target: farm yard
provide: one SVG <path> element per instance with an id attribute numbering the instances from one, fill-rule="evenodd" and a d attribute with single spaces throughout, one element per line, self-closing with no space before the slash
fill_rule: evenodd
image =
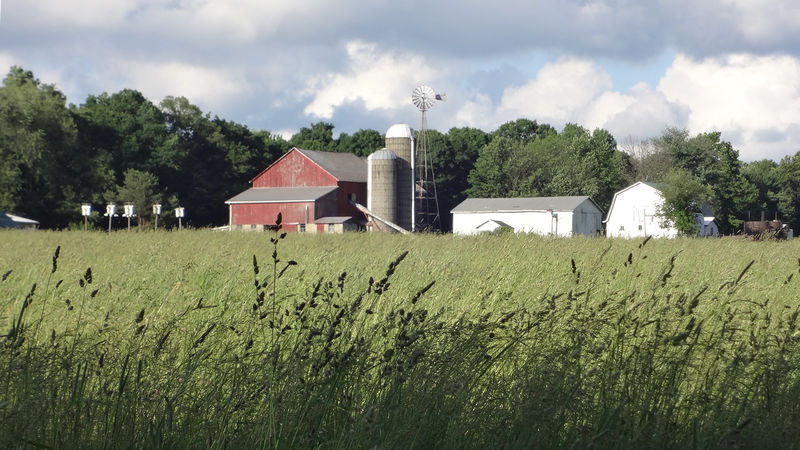
<path id="1" fill-rule="evenodd" d="M 795 241 L 548 238 L 510 233 L 480 236 L 364 234 L 314 235 L 196 231 L 126 233 L 36 232 L 2 231 L 0 245 L 0 447 L 89 448 L 125 447 L 172 448 L 588 448 L 704 448 L 737 447 L 786 448 L 798 445 L 800 417 L 800 245 Z"/>

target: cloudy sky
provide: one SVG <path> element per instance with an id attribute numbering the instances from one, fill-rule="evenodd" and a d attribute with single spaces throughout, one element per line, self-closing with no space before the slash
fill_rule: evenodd
<path id="1" fill-rule="evenodd" d="M 419 115 L 409 97 L 418 84 L 427 84 L 448 97 L 428 113 L 428 126 L 444 131 L 452 127 L 473 126 L 490 132 L 506 121 L 524 117 L 560 127 L 572 121 L 590 129 L 606 127 L 620 143 L 659 135 L 666 126 L 685 128 L 694 133 L 717 130 L 739 150 L 743 161 L 794 155 L 800 148 L 800 2 L 793 0 L 446 0 L 434 1 L 400 0 L 0 0 L 0 71 L 18 64 L 45 82 L 56 84 L 73 104 L 83 103 L 88 95 L 134 88 L 156 103 L 168 95 L 184 95 L 206 112 L 259 129 L 286 134 L 317 121 L 333 122 L 337 133 L 369 128 L 383 132 L 393 123 L 404 122 L 418 127 Z"/>

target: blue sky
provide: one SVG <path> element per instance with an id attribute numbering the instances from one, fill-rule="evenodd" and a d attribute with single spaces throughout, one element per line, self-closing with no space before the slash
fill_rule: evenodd
<path id="1" fill-rule="evenodd" d="M 385 131 L 392 123 L 404 122 L 416 127 L 420 116 L 409 99 L 413 88 L 423 83 L 448 96 L 428 113 L 428 125 L 442 131 L 465 125 L 491 131 L 504 122 L 524 117 L 560 127 L 572 121 L 588 128 L 608 128 L 624 149 L 659 134 L 667 127 L 687 128 L 691 134 L 717 130 L 739 150 L 742 160 L 777 159 L 800 152 L 800 30 L 800 4 L 792 0 L 509 0 L 371 1 L 154 0 L 5 0 L 0 5 L 0 70 L 16 64 L 34 72 L 43 82 L 56 84 L 74 104 L 83 103 L 88 95 L 134 88 L 158 104 L 166 95 L 184 96 L 207 112 L 263 130 L 288 134 L 321 119 L 335 124 L 335 131 L 351 133 L 365 127 Z"/>

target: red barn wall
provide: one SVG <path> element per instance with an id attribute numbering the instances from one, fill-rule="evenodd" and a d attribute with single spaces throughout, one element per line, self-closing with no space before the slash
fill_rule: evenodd
<path id="1" fill-rule="evenodd" d="M 352 182 L 340 182 L 339 185 L 337 203 L 338 213 L 329 215 L 342 216 L 350 216 L 357 219 L 364 218 L 364 215 L 354 206 L 349 203 L 349 198 L 350 194 L 355 194 L 355 201 L 360 204 L 365 205 L 367 204 L 367 188 L 366 183 Z"/>
<path id="2" fill-rule="evenodd" d="M 309 222 L 314 222 L 315 206 L 314 202 L 295 202 L 293 203 L 269 203 L 235 204 L 231 205 L 232 219 L 232 226 L 253 224 L 262 225 L 274 224 L 278 213 L 282 213 L 282 222 L 285 224 L 298 223 L 304 223 L 306 215 L 306 207 L 308 207 L 308 214 Z"/>
<path id="3" fill-rule="evenodd" d="M 298 151 L 295 150 L 288 153 L 282 158 L 256 177 L 253 181 L 253 187 L 300 187 L 333 186 L 337 185 L 337 180 L 331 175 Z"/>

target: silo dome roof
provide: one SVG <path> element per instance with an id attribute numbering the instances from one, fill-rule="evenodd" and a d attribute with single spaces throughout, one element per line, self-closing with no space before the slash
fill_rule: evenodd
<path id="1" fill-rule="evenodd" d="M 410 125 L 406 124 L 395 124 L 388 129 L 386 133 L 386 138 L 410 138 L 412 137 Z"/>
<path id="2" fill-rule="evenodd" d="M 391 151 L 386 148 L 383 148 L 374 152 L 368 156 L 368 160 L 393 160 L 398 158 L 395 153 Z"/>

